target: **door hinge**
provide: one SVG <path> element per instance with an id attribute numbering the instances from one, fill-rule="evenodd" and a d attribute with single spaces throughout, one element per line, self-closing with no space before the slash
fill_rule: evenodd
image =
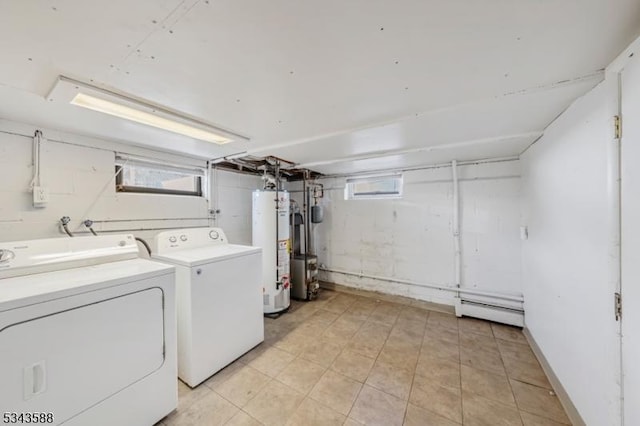
<path id="1" fill-rule="evenodd" d="M 622 314 L 622 307 L 621 294 L 617 292 L 615 294 L 614 292 L 614 297 L 615 317 L 616 321 L 620 321 Z"/>
<path id="2" fill-rule="evenodd" d="M 615 115 L 617 116 L 614 116 L 614 135 L 615 139 L 620 139 L 621 137 L 621 119 L 619 115 Z"/>

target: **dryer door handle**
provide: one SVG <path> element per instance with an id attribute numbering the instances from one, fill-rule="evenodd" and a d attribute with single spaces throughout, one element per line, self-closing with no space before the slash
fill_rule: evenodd
<path id="1" fill-rule="evenodd" d="M 24 399 L 28 400 L 39 394 L 43 393 L 46 389 L 46 366 L 45 361 L 41 361 L 30 366 L 24 368 L 23 373 L 23 377 L 24 381 L 23 385 L 24 395 Z"/>

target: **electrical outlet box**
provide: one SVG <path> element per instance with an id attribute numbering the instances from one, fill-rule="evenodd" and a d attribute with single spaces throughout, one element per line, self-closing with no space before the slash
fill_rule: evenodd
<path id="1" fill-rule="evenodd" d="M 40 186 L 35 186 L 33 189 L 33 203 L 34 207 L 45 207 L 49 200 L 49 188 Z"/>

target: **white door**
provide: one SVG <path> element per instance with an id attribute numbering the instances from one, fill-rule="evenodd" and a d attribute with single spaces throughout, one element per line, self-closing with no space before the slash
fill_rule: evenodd
<path id="1" fill-rule="evenodd" d="M 626 426 L 640 425 L 640 64 L 639 51 L 637 55 L 629 60 L 622 73 L 622 144 L 621 168 L 622 186 L 621 198 L 622 208 L 622 274 L 621 278 L 623 307 L 622 322 L 622 335 L 624 422 Z"/>

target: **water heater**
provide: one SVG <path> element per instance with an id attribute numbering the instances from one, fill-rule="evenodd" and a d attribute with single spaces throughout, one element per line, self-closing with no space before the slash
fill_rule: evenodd
<path id="1" fill-rule="evenodd" d="M 290 306 L 290 284 L 289 225 L 289 193 L 281 190 L 277 191 L 267 189 L 253 191 L 253 207 L 252 222 L 253 238 L 252 245 L 261 247 L 263 251 L 262 279 L 263 283 L 263 297 L 264 313 L 268 314 L 281 312 Z"/>

